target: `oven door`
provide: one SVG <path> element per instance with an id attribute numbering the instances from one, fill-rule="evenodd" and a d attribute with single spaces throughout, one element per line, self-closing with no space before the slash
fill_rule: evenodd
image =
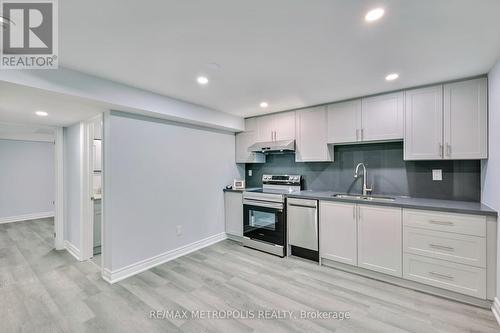
<path id="1" fill-rule="evenodd" d="M 243 204 L 244 216 L 243 235 L 251 239 L 258 240 L 273 244 L 284 246 L 285 238 L 285 234 L 284 207 L 283 203 L 267 202 L 261 202 L 253 200 L 244 200 Z"/>

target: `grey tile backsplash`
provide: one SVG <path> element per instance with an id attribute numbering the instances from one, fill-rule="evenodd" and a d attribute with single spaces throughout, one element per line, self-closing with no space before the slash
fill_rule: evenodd
<path id="1" fill-rule="evenodd" d="M 247 187 L 261 186 L 261 179 L 263 174 L 300 174 L 304 177 L 303 189 L 318 190 L 329 190 L 350 193 L 361 193 L 362 177 L 353 179 L 354 169 L 357 163 L 362 162 L 367 166 L 368 174 L 367 182 L 369 187 L 373 184 L 373 194 L 378 194 L 417 197 L 452 200 L 480 201 L 480 160 L 443 161 L 403 161 L 403 142 L 397 142 L 384 143 L 349 145 L 335 147 L 335 162 L 295 163 L 295 154 L 288 154 L 268 155 L 266 164 L 246 164 L 246 170 L 251 169 L 253 174 L 251 178 L 246 171 Z M 443 181 L 432 181 L 432 169 L 442 169 L 443 175 Z"/>

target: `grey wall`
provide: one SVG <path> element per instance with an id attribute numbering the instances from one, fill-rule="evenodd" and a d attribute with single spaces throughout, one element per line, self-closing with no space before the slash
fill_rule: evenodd
<path id="1" fill-rule="evenodd" d="M 64 141 L 64 196 L 65 200 L 64 205 L 65 218 L 64 223 L 64 240 L 69 242 L 79 249 L 81 249 L 80 238 L 81 214 L 81 166 L 82 136 L 80 124 L 75 125 L 64 129 L 63 139 Z"/>
<path id="2" fill-rule="evenodd" d="M 483 183 L 482 202 L 494 209 L 500 211 L 500 126 L 500 60 L 493 69 L 488 73 L 489 93 L 489 159 L 483 163 Z M 500 274 L 497 270 L 497 298 L 500 298 Z M 498 244 L 497 257 L 497 267 L 500 268 L 500 244 Z M 497 239 L 500 240 L 500 228 L 498 228 L 498 235 Z"/>
<path id="3" fill-rule="evenodd" d="M 0 140 L 0 219 L 5 218 L 31 214 L 44 213 L 53 213 L 54 209 L 53 203 L 55 194 L 54 185 L 55 173 L 54 165 L 55 159 L 53 143 L 43 142 Z"/>
<path id="4" fill-rule="evenodd" d="M 352 193 L 360 193 L 362 186 L 362 178 L 353 179 L 354 169 L 357 163 L 364 162 L 368 170 L 368 186 L 374 185 L 374 194 L 385 194 L 405 196 L 457 200 L 480 201 L 480 161 L 403 161 L 403 142 L 384 143 L 339 146 L 335 147 L 335 162 L 307 163 L 295 163 L 294 154 L 268 155 L 266 164 L 247 164 L 246 169 L 252 169 L 254 175 L 250 178 L 246 172 L 247 187 L 260 186 L 262 174 L 299 174 L 304 176 L 304 188 L 315 190 L 331 190 Z M 443 169 L 443 181 L 432 181 L 431 175 L 432 169 Z"/>
<path id="5" fill-rule="evenodd" d="M 104 125 L 104 198 L 103 202 L 104 226 L 104 268 L 115 270 L 224 232 L 223 187 L 234 179 L 240 177 L 235 161 L 235 135 L 181 125 L 153 119 L 113 112 L 105 114 Z M 182 226 L 182 235 L 178 236 L 175 231 L 178 225 Z"/>

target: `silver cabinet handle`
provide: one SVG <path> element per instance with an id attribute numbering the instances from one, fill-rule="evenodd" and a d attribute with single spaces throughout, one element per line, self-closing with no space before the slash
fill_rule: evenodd
<path id="1" fill-rule="evenodd" d="M 430 271 L 429 274 L 437 277 L 440 278 L 444 279 L 453 280 L 454 278 L 453 276 L 449 275 L 436 272 Z"/>
<path id="2" fill-rule="evenodd" d="M 429 223 L 439 225 L 447 225 L 451 226 L 455 224 L 454 223 L 450 221 L 431 220 L 430 219 Z"/>
<path id="3" fill-rule="evenodd" d="M 439 156 L 442 157 L 443 157 L 443 145 L 444 144 L 440 143 L 438 145 Z"/>
<path id="4" fill-rule="evenodd" d="M 454 251 L 454 248 L 452 247 L 446 246 L 435 244 L 429 244 L 429 247 L 436 249 L 442 250 L 453 251 Z"/>
<path id="5" fill-rule="evenodd" d="M 364 139 L 364 128 L 361 128 L 361 140 L 359 141 L 363 141 Z"/>
<path id="6" fill-rule="evenodd" d="M 356 141 L 359 141 L 359 129 L 356 129 Z"/>
<path id="7" fill-rule="evenodd" d="M 357 209 L 358 207 L 358 213 L 357 211 L 358 215 L 358 218 L 361 222 L 362 218 L 361 209 L 359 205 L 358 205 Z"/>
<path id="8" fill-rule="evenodd" d="M 353 205 L 353 218 L 355 221 L 356 217 L 356 205 Z"/>
<path id="9" fill-rule="evenodd" d="M 449 158 L 451 155 L 451 146 L 448 142 L 446 145 L 446 154 Z"/>

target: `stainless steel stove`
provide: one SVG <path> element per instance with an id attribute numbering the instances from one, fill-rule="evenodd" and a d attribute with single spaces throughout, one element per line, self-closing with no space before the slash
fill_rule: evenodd
<path id="1" fill-rule="evenodd" d="M 243 231 L 243 245 L 252 248 L 273 254 L 283 257 L 286 255 L 286 213 L 285 194 L 301 190 L 302 177 L 299 175 L 263 175 L 262 179 L 263 189 L 243 192 L 243 199 L 244 222 Z"/>

